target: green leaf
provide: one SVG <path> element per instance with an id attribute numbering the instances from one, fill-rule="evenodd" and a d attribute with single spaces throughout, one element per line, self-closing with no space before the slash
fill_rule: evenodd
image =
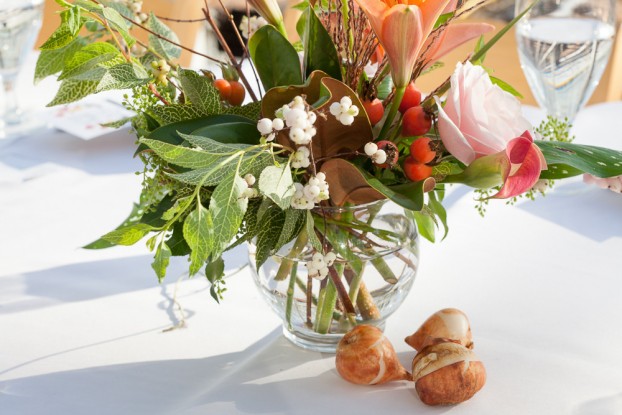
<path id="1" fill-rule="evenodd" d="M 230 143 L 249 144 L 251 145 L 258 144 L 261 135 L 257 129 L 257 123 L 242 118 L 243 121 L 239 121 L 225 122 L 202 127 L 192 132 L 192 135 L 204 137 L 223 143 Z"/>
<path id="2" fill-rule="evenodd" d="M 380 100 L 384 100 L 389 96 L 393 89 L 393 82 L 391 77 L 389 76 L 385 76 L 383 80 L 380 83 L 377 88 L 377 96 Z"/>
<path id="3" fill-rule="evenodd" d="M 130 34 L 128 31 L 128 27 L 127 22 L 119 12 L 113 8 L 109 7 L 105 7 L 101 9 L 100 16 L 107 20 L 111 27 L 115 30 L 120 33 L 128 47 L 131 47 L 136 41 Z"/>
<path id="4" fill-rule="evenodd" d="M 36 83 L 49 76 L 53 75 L 62 71 L 68 61 L 72 58 L 75 53 L 85 45 L 85 39 L 81 37 L 76 37 L 72 42 L 61 48 L 41 51 L 37 61 L 35 70 L 34 81 Z"/>
<path id="5" fill-rule="evenodd" d="M 109 7 L 117 11 L 120 15 L 128 18 L 129 19 L 134 20 L 135 16 L 133 12 L 127 7 L 123 3 L 114 1 L 106 1 L 104 3 L 106 7 Z M 131 29 L 133 24 L 124 19 L 124 24 L 127 29 Z"/>
<path id="6" fill-rule="evenodd" d="M 154 228 L 147 224 L 141 223 L 137 223 L 131 225 L 116 229 L 103 236 L 102 239 L 116 245 L 133 245 L 145 236 L 149 232 Z"/>
<path id="7" fill-rule="evenodd" d="M 224 261 L 220 255 L 216 260 L 208 261 L 210 262 L 206 265 L 205 272 L 206 277 L 210 283 L 214 283 L 218 280 L 224 277 Z M 218 302 L 218 298 L 214 298 L 217 300 Z"/>
<path id="8" fill-rule="evenodd" d="M 314 70 L 320 70 L 326 73 L 333 78 L 342 81 L 342 76 L 339 57 L 333 41 L 331 37 L 326 30 L 311 7 L 308 7 L 304 12 L 297 23 L 296 28 L 304 46 L 305 51 L 305 68 L 306 76 L 310 75 Z"/>
<path id="9" fill-rule="evenodd" d="M 259 218 L 259 222 L 261 225 L 257 237 L 257 247 L 255 260 L 257 269 L 265 262 L 272 253 L 279 239 L 285 220 L 286 213 L 275 205 L 271 205 Z"/>
<path id="10" fill-rule="evenodd" d="M 114 121 L 109 122 L 100 124 L 101 126 L 116 129 L 121 127 L 130 122 L 136 117 L 133 116 L 129 116 L 131 117 L 125 117 L 121 119 Z"/>
<path id="11" fill-rule="evenodd" d="M 105 70 L 98 65 L 100 64 L 122 56 L 118 49 L 110 44 L 105 42 L 96 42 L 85 46 L 75 53 L 66 63 L 63 70 L 58 79 L 62 80 L 70 78 L 75 78 L 79 75 L 91 72 L 97 72 L 94 76 L 90 78 L 80 77 L 79 80 L 99 80 L 105 71 Z"/>
<path id="12" fill-rule="evenodd" d="M 188 215 L 184 221 L 183 230 L 183 234 L 184 238 L 191 250 L 190 257 L 190 275 L 196 274 L 201 268 L 209 256 L 213 248 L 212 234 L 213 224 L 210 212 L 201 204 L 197 202 L 197 207 Z"/>
<path id="13" fill-rule="evenodd" d="M 132 62 L 114 66 L 108 69 L 103 76 L 97 87 L 97 92 L 100 92 L 110 90 L 117 90 L 128 89 L 148 83 L 150 79 L 148 74 L 144 68 L 140 65 Z"/>
<path id="14" fill-rule="evenodd" d="M 543 171 L 540 177 L 551 179 L 570 177 L 583 173 L 587 173 L 599 177 L 610 177 L 622 175 L 622 151 L 608 149 L 600 147 L 553 141 L 535 141 L 535 143 L 542 151 L 548 165 L 548 170 Z"/>
<path id="15" fill-rule="evenodd" d="M 213 232 L 214 246 L 213 255 L 216 256 L 221 254 L 238 232 L 248 205 L 248 198 L 242 197 L 243 193 L 248 187 L 247 182 L 235 173 L 222 181 L 214 190 L 211 197 L 209 209 L 213 219 Z"/>
<path id="16" fill-rule="evenodd" d="M 437 198 L 437 191 L 433 191 L 428 193 L 428 206 L 433 214 L 440 219 L 440 221 L 443 226 L 444 230 L 443 239 L 447 236 L 449 230 L 447 222 L 447 213 L 445 208 L 441 202 L 441 197 Z M 441 196 L 444 192 L 440 192 Z"/>
<path id="17" fill-rule="evenodd" d="M 258 181 L 258 188 L 261 194 L 265 195 L 273 201 L 283 210 L 290 208 L 291 200 L 295 192 L 295 190 L 289 163 L 285 165 L 280 166 L 282 167 L 272 166 L 266 167 L 262 172 Z"/>
<path id="18" fill-rule="evenodd" d="M 511 85 L 500 79 L 492 76 L 491 76 L 489 77 L 493 84 L 497 85 L 498 86 L 503 90 L 521 99 L 525 98 L 514 88 Z"/>
<path id="19" fill-rule="evenodd" d="M 435 29 L 448 22 L 453 17 L 455 13 L 453 12 L 449 12 L 447 13 L 441 14 L 435 23 L 434 28 Z"/>
<path id="20" fill-rule="evenodd" d="M 98 81 L 84 81 L 64 80 L 61 84 L 54 99 L 49 103 L 47 105 L 48 107 L 74 102 L 94 93 L 97 91 Z"/>
<path id="21" fill-rule="evenodd" d="M 222 112 L 222 106 L 218 90 L 214 87 L 213 82 L 208 78 L 190 70 L 179 69 L 179 78 L 185 96 L 190 103 L 198 107 L 206 114 L 218 114 Z"/>
<path id="22" fill-rule="evenodd" d="M 166 243 L 162 242 L 162 243 L 158 245 L 154 258 L 154 260 L 151 265 L 156 274 L 160 283 L 166 275 L 166 270 L 169 264 L 171 255 L 171 251 Z"/>
<path id="23" fill-rule="evenodd" d="M 414 182 L 392 186 L 388 186 L 384 184 L 378 179 L 366 172 L 361 170 L 361 172 L 369 185 L 376 190 L 397 204 L 406 209 L 417 211 L 422 209 L 424 202 L 423 198 L 426 181 Z"/>
<path id="24" fill-rule="evenodd" d="M 160 55 L 169 61 L 180 57 L 181 53 L 181 48 L 157 36 L 150 34 L 148 38 L 149 45 Z M 167 26 L 163 23 L 151 12 L 147 23 L 147 27 L 159 35 L 176 43 L 180 43 L 176 34 Z"/>
<path id="25" fill-rule="evenodd" d="M 249 51 L 265 90 L 278 86 L 298 85 L 302 84 L 302 77 L 299 58 L 295 49 L 283 35 L 271 25 L 267 25 L 262 27 L 254 33 L 248 43 Z"/>
<path id="26" fill-rule="evenodd" d="M 423 237 L 431 242 L 435 242 L 435 237 L 436 223 L 428 210 L 424 210 L 422 211 L 413 211 L 412 214 L 415 220 L 419 234 Z"/>
<path id="27" fill-rule="evenodd" d="M 172 233 L 166 241 L 167 245 L 170 248 L 172 256 L 185 256 L 190 255 L 191 251 L 183 235 L 183 230 L 184 222 L 176 222 L 172 228 Z"/>
<path id="28" fill-rule="evenodd" d="M 141 204 L 134 203 L 131 211 L 127 218 L 116 228 L 117 230 L 126 227 L 139 221 L 142 215 L 143 206 L 139 205 Z M 111 247 L 117 245 L 101 238 L 83 247 L 83 249 L 102 249 Z"/>

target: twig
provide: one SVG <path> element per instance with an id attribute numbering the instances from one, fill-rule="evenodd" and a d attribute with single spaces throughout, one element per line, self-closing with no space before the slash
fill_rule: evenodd
<path id="1" fill-rule="evenodd" d="M 228 56 L 231 63 L 237 71 L 240 78 L 243 83 L 248 91 L 252 99 L 256 102 L 258 100 L 247 79 L 243 72 L 240 64 L 238 63 L 236 58 L 229 47 L 225 39 L 211 15 L 207 1 L 208 0 L 204 0 L 205 7 L 202 10 L 205 16 L 207 21 L 212 28 L 220 44 Z"/>
<path id="2" fill-rule="evenodd" d="M 156 15 L 157 18 L 161 20 L 172 22 L 181 23 L 192 23 L 205 21 L 205 19 L 204 18 L 190 19 L 178 19 L 162 16 L 160 16 Z"/>
<path id="3" fill-rule="evenodd" d="M 166 105 L 170 105 L 170 104 L 157 90 L 154 84 L 153 83 L 149 83 L 148 88 L 149 86 L 150 91 L 163 103 Z"/>

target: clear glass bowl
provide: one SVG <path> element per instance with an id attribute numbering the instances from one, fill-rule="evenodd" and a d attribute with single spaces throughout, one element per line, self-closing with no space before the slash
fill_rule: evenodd
<path id="1" fill-rule="evenodd" d="M 412 215 L 390 201 L 383 200 L 362 205 L 317 209 L 313 211 L 318 239 L 322 241 L 324 253 L 332 250 L 338 257 L 328 277 L 320 281 L 308 277 L 307 263 L 315 251 L 311 244 L 298 241 L 299 249 L 295 247 L 296 241 L 290 242 L 273 255 L 258 269 L 255 264 L 255 247 L 252 243 L 249 248 L 250 260 L 256 284 L 266 301 L 283 320 L 283 334 L 293 343 L 303 348 L 324 352 L 334 352 L 341 337 L 354 326 L 360 324 L 371 324 L 383 329 L 387 318 L 400 306 L 411 289 L 418 267 L 419 255 L 417 230 Z"/>

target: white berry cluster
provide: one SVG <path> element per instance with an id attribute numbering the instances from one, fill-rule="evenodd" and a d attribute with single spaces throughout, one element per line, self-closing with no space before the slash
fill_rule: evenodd
<path id="1" fill-rule="evenodd" d="M 268 118 L 263 118 L 258 121 L 257 128 L 260 133 L 266 138 L 266 141 L 273 141 L 276 135 L 276 133 L 284 128 L 284 123 L 282 119 L 276 118 L 272 120 Z"/>
<path id="2" fill-rule="evenodd" d="M 308 270 L 309 276 L 315 279 L 322 280 L 328 275 L 329 271 L 329 267 L 333 265 L 334 261 L 336 260 L 336 256 L 333 252 L 329 252 L 325 255 L 317 251 L 312 257 L 311 261 L 307 261 L 305 264 Z"/>
<path id="3" fill-rule="evenodd" d="M 151 65 L 153 74 L 157 82 L 165 86 L 169 85 L 168 84 L 167 74 L 172 70 L 168 64 L 165 59 L 161 59 L 157 61 L 152 61 Z"/>
<path id="4" fill-rule="evenodd" d="M 364 147 L 365 154 L 369 156 L 375 164 L 384 164 L 387 159 L 387 155 L 385 151 L 377 148 L 379 147 L 373 142 L 368 142 Z"/>
<path id="5" fill-rule="evenodd" d="M 317 175 L 310 178 L 307 184 L 304 185 L 300 183 L 294 183 L 295 189 L 295 193 L 292 199 L 291 204 L 292 208 L 297 209 L 305 209 L 310 210 L 318 203 L 329 198 L 329 187 L 324 173 L 318 171 Z"/>
<path id="6" fill-rule="evenodd" d="M 260 28 L 268 24 L 264 18 L 260 16 L 250 16 L 250 20 L 246 15 L 242 17 L 239 27 L 241 33 L 244 38 L 248 39 Z"/>
<path id="7" fill-rule="evenodd" d="M 114 0 L 111 2 L 121 4 L 127 7 L 130 11 L 134 13 L 136 21 L 139 23 L 145 23 L 149 17 L 146 13 L 142 12 L 143 0 Z"/>
<path id="8" fill-rule="evenodd" d="M 242 197 L 250 198 L 257 197 L 259 194 L 257 189 L 252 186 L 256 183 L 256 179 L 253 175 L 249 173 L 244 176 L 244 180 L 245 180 L 248 186 L 248 188 L 244 190 L 243 194 L 242 192 Z"/>
<path id="9" fill-rule="evenodd" d="M 341 98 L 340 102 L 335 102 L 330 105 L 329 109 L 331 114 L 336 117 L 339 122 L 344 125 L 350 125 L 354 122 L 354 118 L 359 114 L 359 108 L 353 104 L 351 99 L 347 95 Z"/>

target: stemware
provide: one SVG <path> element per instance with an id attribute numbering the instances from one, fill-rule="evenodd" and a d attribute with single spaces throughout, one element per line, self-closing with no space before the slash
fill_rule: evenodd
<path id="1" fill-rule="evenodd" d="M 548 115 L 571 122 L 595 90 L 604 71 L 611 53 L 615 29 L 615 0 L 539 0 L 517 24 L 516 35 L 521 66 L 536 100 Z M 532 4 L 534 0 L 516 0 L 515 9 L 517 15 Z"/>
<path id="2" fill-rule="evenodd" d="M 0 76 L 2 80 L 4 93 L 3 102 L 4 106 L 0 120 L 0 138 L 7 137 L 8 129 L 15 130 L 23 121 L 23 113 L 18 105 L 17 78 L 29 54 L 32 50 L 41 25 L 43 5 L 43 0 L 0 0 Z"/>

